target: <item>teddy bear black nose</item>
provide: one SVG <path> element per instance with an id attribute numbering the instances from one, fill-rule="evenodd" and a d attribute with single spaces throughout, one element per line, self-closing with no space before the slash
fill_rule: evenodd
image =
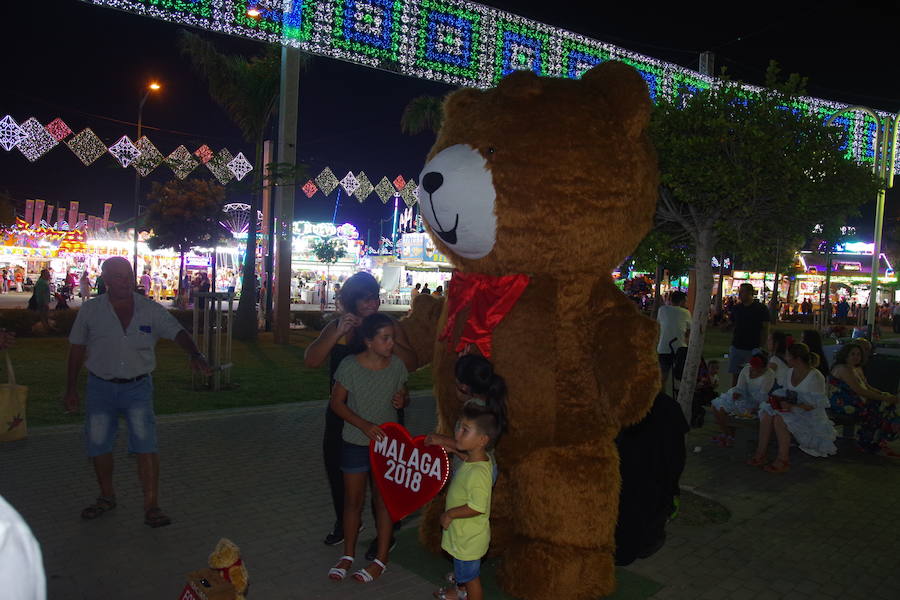
<path id="1" fill-rule="evenodd" d="M 438 172 L 428 172 L 423 176 L 422 185 L 429 194 L 433 193 L 441 187 L 443 183 L 443 176 Z"/>

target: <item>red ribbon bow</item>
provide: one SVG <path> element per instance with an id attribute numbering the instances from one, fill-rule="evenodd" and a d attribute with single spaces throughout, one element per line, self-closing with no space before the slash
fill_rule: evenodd
<path id="1" fill-rule="evenodd" d="M 229 571 L 233 567 L 242 565 L 242 559 L 238 558 L 237 560 L 227 567 L 222 568 L 218 569 L 225 580 L 231 582 Z"/>
<path id="2" fill-rule="evenodd" d="M 439 339 L 447 340 L 449 349 L 459 352 L 463 350 L 467 344 L 475 344 L 484 357 L 490 358 L 493 331 L 515 304 L 531 280 L 525 274 L 516 274 L 497 277 L 475 273 L 463 273 L 455 271 L 449 284 L 448 297 L 448 316 L 446 325 Z M 461 334 L 454 349 L 452 341 L 456 320 L 460 312 L 466 308 L 470 309 Z"/>

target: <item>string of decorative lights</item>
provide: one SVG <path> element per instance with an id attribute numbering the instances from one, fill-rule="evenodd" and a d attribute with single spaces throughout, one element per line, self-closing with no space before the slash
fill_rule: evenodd
<path id="1" fill-rule="evenodd" d="M 636 68 L 648 84 L 651 98 L 674 97 L 719 85 L 720 80 L 683 67 L 500 10 L 463 0 L 82 0 L 89 3 L 216 32 L 299 48 L 306 52 L 448 84 L 486 89 L 495 85 L 502 76 L 514 70 L 528 69 L 545 76 L 577 78 L 590 68 L 605 60 L 620 60 Z M 835 121 L 848 133 L 847 155 L 865 163 L 874 159 L 875 125 L 870 116 L 855 112 Z M 844 106 L 828 100 L 806 97 L 801 99 L 802 109 L 824 120 Z M 744 85 L 747 94 L 758 92 L 760 88 Z"/>
<path id="2" fill-rule="evenodd" d="M 134 143 L 126 134 L 119 138 L 116 143 L 109 147 L 88 127 L 76 135 L 62 119 L 56 118 L 45 126 L 32 116 L 20 125 L 11 115 L 5 115 L 0 121 L 0 147 L 9 152 L 17 148 L 31 163 L 36 161 L 62 142 L 88 167 L 107 152 L 114 157 L 122 168 L 133 166 L 144 178 L 161 164 L 166 164 L 179 179 L 184 179 L 203 163 L 223 186 L 233 179 L 241 180 L 252 170 L 252 166 L 240 151 L 235 157 L 224 147 L 217 153 L 204 143 L 193 154 L 182 144 L 165 158 L 145 135 Z"/>

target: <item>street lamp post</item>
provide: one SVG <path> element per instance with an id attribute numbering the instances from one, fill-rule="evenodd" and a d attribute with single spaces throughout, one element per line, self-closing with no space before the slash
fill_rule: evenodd
<path id="1" fill-rule="evenodd" d="M 876 199 L 876 207 L 871 279 L 867 317 L 867 326 L 870 339 L 874 339 L 877 311 L 877 296 L 879 265 L 881 251 L 885 196 L 886 190 L 892 188 L 893 184 L 898 136 L 898 121 L 900 121 L 900 111 L 893 116 L 889 115 L 883 118 L 870 108 L 862 106 L 848 106 L 836 112 L 826 120 L 825 125 L 829 125 L 839 116 L 847 112 L 859 111 L 868 114 L 876 123 L 876 134 L 874 146 L 873 171 L 879 183 L 879 188 Z M 830 291 L 826 289 L 826 297 Z"/>
<path id="2" fill-rule="evenodd" d="M 134 201 L 133 236 L 133 267 L 136 283 L 140 281 L 140 275 L 137 268 L 138 254 L 138 230 L 139 204 L 141 181 L 140 173 L 136 165 L 135 170 Z M 159 90 L 161 86 L 155 82 L 151 82 L 139 103 L 137 122 L 137 135 L 135 139 L 135 144 L 141 138 L 142 132 L 142 114 L 143 108 L 151 92 Z"/>

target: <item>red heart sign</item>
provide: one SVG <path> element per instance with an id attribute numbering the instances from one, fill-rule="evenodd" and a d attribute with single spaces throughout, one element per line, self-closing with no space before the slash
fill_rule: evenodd
<path id="1" fill-rule="evenodd" d="M 449 460 L 446 452 L 441 446 L 433 445 L 426 446 L 422 435 L 412 438 L 406 428 L 396 423 L 389 422 L 379 425 L 385 434 L 380 441 L 370 441 L 370 458 L 374 479 L 393 522 L 397 522 L 415 511 L 437 495 L 447 481 L 449 474 Z"/>

